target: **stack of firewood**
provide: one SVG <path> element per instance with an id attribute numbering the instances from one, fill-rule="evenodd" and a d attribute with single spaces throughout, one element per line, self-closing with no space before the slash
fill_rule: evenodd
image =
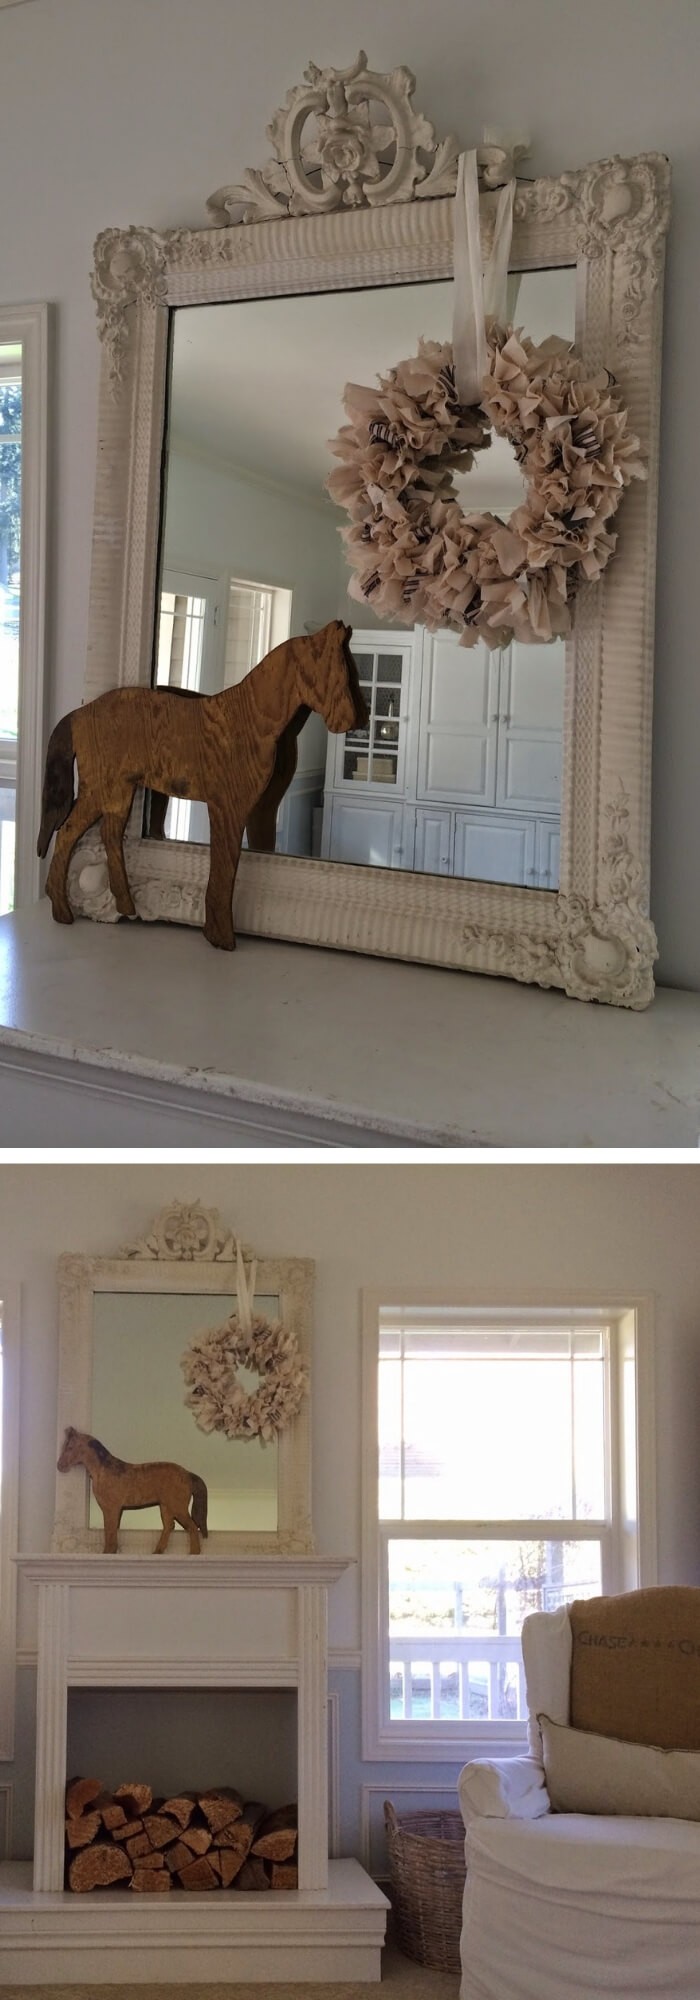
<path id="1" fill-rule="evenodd" d="M 233 1887 L 240 1891 L 297 1889 L 297 1807 L 291 1804 L 271 1812 L 262 1803 L 246 1802 L 234 1788 L 222 1787 L 202 1792 L 186 1792 L 155 1801 L 150 1787 L 144 1783 L 122 1784 L 112 1795 L 96 1779 L 80 1778 L 69 1781 L 66 1792 L 67 1887 L 78 1893 L 122 1884 L 137 1892 L 164 1893 L 174 1887 L 202 1891 Z"/>

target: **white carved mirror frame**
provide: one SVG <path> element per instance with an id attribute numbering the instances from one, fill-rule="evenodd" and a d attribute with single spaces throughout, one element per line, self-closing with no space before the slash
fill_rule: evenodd
<path id="1" fill-rule="evenodd" d="M 100 1294 L 211 1295 L 213 1300 L 236 1293 L 236 1240 L 215 1211 L 173 1201 L 151 1224 L 144 1237 L 112 1259 L 67 1253 L 59 1259 L 59 1356 L 57 1456 L 68 1425 L 91 1434 L 95 1303 Z M 251 1553 L 308 1554 L 314 1550 L 311 1514 L 310 1397 L 307 1392 L 298 1415 L 277 1437 L 277 1531 L 210 1530 L 203 1554 Z M 257 1259 L 256 1296 L 278 1298 L 280 1319 L 296 1336 L 303 1359 L 310 1361 L 314 1271 L 312 1259 Z M 79 1465 L 57 1476 L 52 1550 L 62 1553 L 102 1552 L 103 1531 L 89 1525 L 88 1475 Z M 151 1529 L 120 1529 L 119 1547 L 129 1553 L 151 1553 L 156 1537 Z M 186 1538 L 174 1535 L 167 1556 L 182 1554 Z M 241 1243 L 246 1265 L 253 1253 Z"/>
<path id="2" fill-rule="evenodd" d="M 663 261 L 669 210 L 669 165 L 661 154 L 615 157 L 563 175 L 520 183 L 516 196 L 511 268 L 577 267 L 576 346 L 592 373 L 611 367 L 646 460 L 648 476 L 623 496 L 617 553 L 602 583 L 579 591 L 566 665 L 560 887 L 554 892 L 244 851 L 233 901 L 238 932 L 431 963 L 561 988 L 572 996 L 643 1009 L 652 997 L 656 938 L 649 914 L 650 795 L 655 559 Z M 86 700 L 116 685 L 150 683 L 153 652 L 169 319 L 175 307 L 451 277 L 457 141 L 436 142 L 433 130 L 409 105 L 415 83 L 408 70 L 373 77 L 363 56 L 348 72 L 309 70 L 268 129 L 277 157 L 207 204 L 216 226 L 199 230 L 108 229 L 98 238 L 93 285 L 103 343 Z M 141 814 L 137 799 L 127 849 L 128 872 L 139 917 L 201 924 L 209 858 L 205 846 L 140 838 Z M 118 920 L 95 833 L 85 836 L 72 861 L 69 898 L 75 911 L 103 921 Z M 349 106 L 380 100 L 394 129 L 395 157 L 384 179 L 371 178 L 373 125 L 361 126 L 356 157 L 344 150 Z M 303 121 L 323 112 L 314 153 L 302 151 Z M 482 235 L 489 248 L 495 195 L 481 193 Z M 497 182 L 498 162 L 487 151 L 485 179 Z"/>

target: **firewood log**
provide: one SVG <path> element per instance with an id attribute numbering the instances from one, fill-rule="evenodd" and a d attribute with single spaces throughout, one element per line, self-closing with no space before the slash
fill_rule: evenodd
<path id="1" fill-rule="evenodd" d="M 257 1834 L 253 1844 L 252 1852 L 256 1855 L 273 1861 L 282 1862 L 291 1858 L 296 1850 L 298 1834 L 298 1809 L 295 1803 L 279 1808 L 267 1815 Z"/>
<path id="2" fill-rule="evenodd" d="M 129 1886 L 131 1890 L 142 1893 L 162 1893 L 169 1892 L 172 1886 L 172 1879 L 166 1868 L 158 1869 L 142 1866 L 135 1869 Z"/>
<path id="3" fill-rule="evenodd" d="M 166 1869 L 172 1874 L 178 1873 L 182 1868 L 190 1865 L 193 1857 L 190 1849 L 178 1840 L 175 1844 L 164 1851 L 164 1858 Z"/>
<path id="4" fill-rule="evenodd" d="M 88 1805 L 92 1804 L 103 1792 L 102 1780 L 87 1778 L 78 1778 L 68 1782 L 66 1789 L 66 1810 L 68 1817 L 72 1818 L 80 1816 Z"/>
<path id="5" fill-rule="evenodd" d="M 217 1858 L 221 1876 L 221 1884 L 224 1889 L 230 1887 L 245 1864 L 245 1856 L 227 1848 L 218 1851 Z"/>
<path id="6" fill-rule="evenodd" d="M 94 1841 L 99 1834 L 102 1824 L 101 1815 L 97 1813 L 90 1813 L 74 1819 L 68 1818 L 66 1822 L 66 1839 L 70 1849 L 74 1850 L 88 1846 Z"/>
<path id="7" fill-rule="evenodd" d="M 115 1800 L 123 1805 L 128 1817 L 141 1817 L 151 1809 L 153 1801 L 152 1789 L 145 1783 L 124 1783 L 117 1788 L 114 1795 Z"/>
<path id="8" fill-rule="evenodd" d="M 99 1841 L 78 1852 L 70 1863 L 68 1877 L 71 1890 L 78 1893 L 84 1893 L 95 1889 L 107 1887 L 121 1880 L 130 1880 L 132 1873 L 131 1863 L 122 1849 L 111 1842 Z"/>
<path id="9" fill-rule="evenodd" d="M 153 1849 L 160 1849 L 179 1839 L 181 1830 L 176 1822 L 163 1813 L 145 1815 L 143 1822 L 143 1829 L 148 1838 Z"/>
<path id="10" fill-rule="evenodd" d="M 143 1821 L 139 1818 L 126 1818 L 124 1824 L 110 1829 L 110 1838 L 117 1843 L 126 1843 L 143 1831 Z"/>
<path id="11" fill-rule="evenodd" d="M 298 1868 L 296 1862 L 287 1860 L 282 1862 L 272 1861 L 270 1865 L 270 1884 L 272 1891 L 298 1890 Z"/>
<path id="12" fill-rule="evenodd" d="M 160 1809 L 166 1815 L 176 1820 L 181 1828 L 188 1826 L 192 1818 L 197 1803 L 195 1794 L 178 1794 L 164 1800 Z"/>
<path id="13" fill-rule="evenodd" d="M 126 1841 L 126 1852 L 133 1861 L 142 1860 L 144 1856 L 150 1856 L 153 1851 L 147 1834 L 144 1830 Z"/>
<path id="14" fill-rule="evenodd" d="M 240 1819 L 243 1812 L 243 1798 L 234 1788 L 224 1787 L 199 1794 L 197 1802 L 199 1809 L 213 1833 L 217 1833 L 230 1824 Z"/>
<path id="15" fill-rule="evenodd" d="M 191 1826 L 182 1830 L 180 1837 L 183 1843 L 190 1849 L 192 1854 L 196 1856 L 204 1856 L 212 1843 L 212 1834 L 207 1828 Z"/>
<path id="16" fill-rule="evenodd" d="M 122 1805 L 111 1800 L 105 1800 L 104 1805 L 98 1800 L 97 1805 L 105 1830 L 113 1834 L 115 1829 L 124 1827 L 127 1823 L 127 1815 Z"/>
<path id="17" fill-rule="evenodd" d="M 264 1862 L 261 1858 L 248 1856 L 235 1880 L 235 1889 L 243 1891 L 261 1891 L 270 1889 L 270 1883 Z"/>
<path id="18" fill-rule="evenodd" d="M 215 1870 L 211 1865 L 206 1855 L 202 1855 L 191 1861 L 188 1866 L 179 1871 L 178 1880 L 183 1889 L 190 1890 L 209 1890 L 218 1888 L 219 1884 Z"/>
<path id="19" fill-rule="evenodd" d="M 266 1816 L 266 1807 L 258 1802 L 248 1802 L 245 1807 L 239 1820 L 222 1830 L 215 1838 L 215 1844 L 221 1848 L 226 1848 L 239 1853 L 244 1860 L 250 1851 L 258 1828 L 264 1823 Z"/>

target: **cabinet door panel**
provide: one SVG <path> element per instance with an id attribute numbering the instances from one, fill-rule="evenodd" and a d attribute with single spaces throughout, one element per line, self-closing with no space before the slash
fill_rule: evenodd
<path id="1" fill-rule="evenodd" d="M 504 657 L 502 666 L 496 799 L 499 806 L 546 810 L 559 807 L 561 794 L 561 763 L 565 658 L 563 642 L 557 641 L 552 644 L 525 646 L 515 642 Z"/>
<path id="2" fill-rule="evenodd" d="M 496 817 L 492 813 L 475 815 L 456 812 L 455 820 L 454 875 L 467 878 L 512 885 L 532 886 L 535 879 L 535 820 L 517 819 L 513 816 Z"/>
<path id="3" fill-rule="evenodd" d="M 539 821 L 537 829 L 537 868 L 540 888 L 557 889 L 559 885 L 560 863 L 560 821 Z"/>
<path id="4" fill-rule="evenodd" d="M 327 858 L 345 862 L 383 867 L 403 866 L 403 807 L 373 802 L 367 798 L 356 803 L 341 796 L 335 796 L 331 803 L 330 837 Z"/>
<path id="5" fill-rule="evenodd" d="M 450 810 L 429 809 L 421 807 L 416 812 L 415 869 L 419 872 L 446 875 L 451 874 L 453 830 Z"/>
<path id="6" fill-rule="evenodd" d="M 488 652 L 482 644 L 471 651 L 460 647 L 455 634 L 426 635 L 425 643 L 421 708 L 418 794 L 426 799 L 443 798 L 468 803 L 494 803 L 495 789 L 499 656 Z"/>

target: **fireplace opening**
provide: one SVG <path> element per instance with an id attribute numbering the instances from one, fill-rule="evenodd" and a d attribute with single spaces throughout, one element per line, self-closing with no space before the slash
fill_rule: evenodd
<path id="1" fill-rule="evenodd" d="M 178 1889 L 284 1890 L 297 1888 L 297 1698 L 295 1689 L 99 1688 L 70 1689 L 68 1704 L 66 1825 L 66 1886 L 79 1892 L 115 1886 L 150 1892 Z"/>

